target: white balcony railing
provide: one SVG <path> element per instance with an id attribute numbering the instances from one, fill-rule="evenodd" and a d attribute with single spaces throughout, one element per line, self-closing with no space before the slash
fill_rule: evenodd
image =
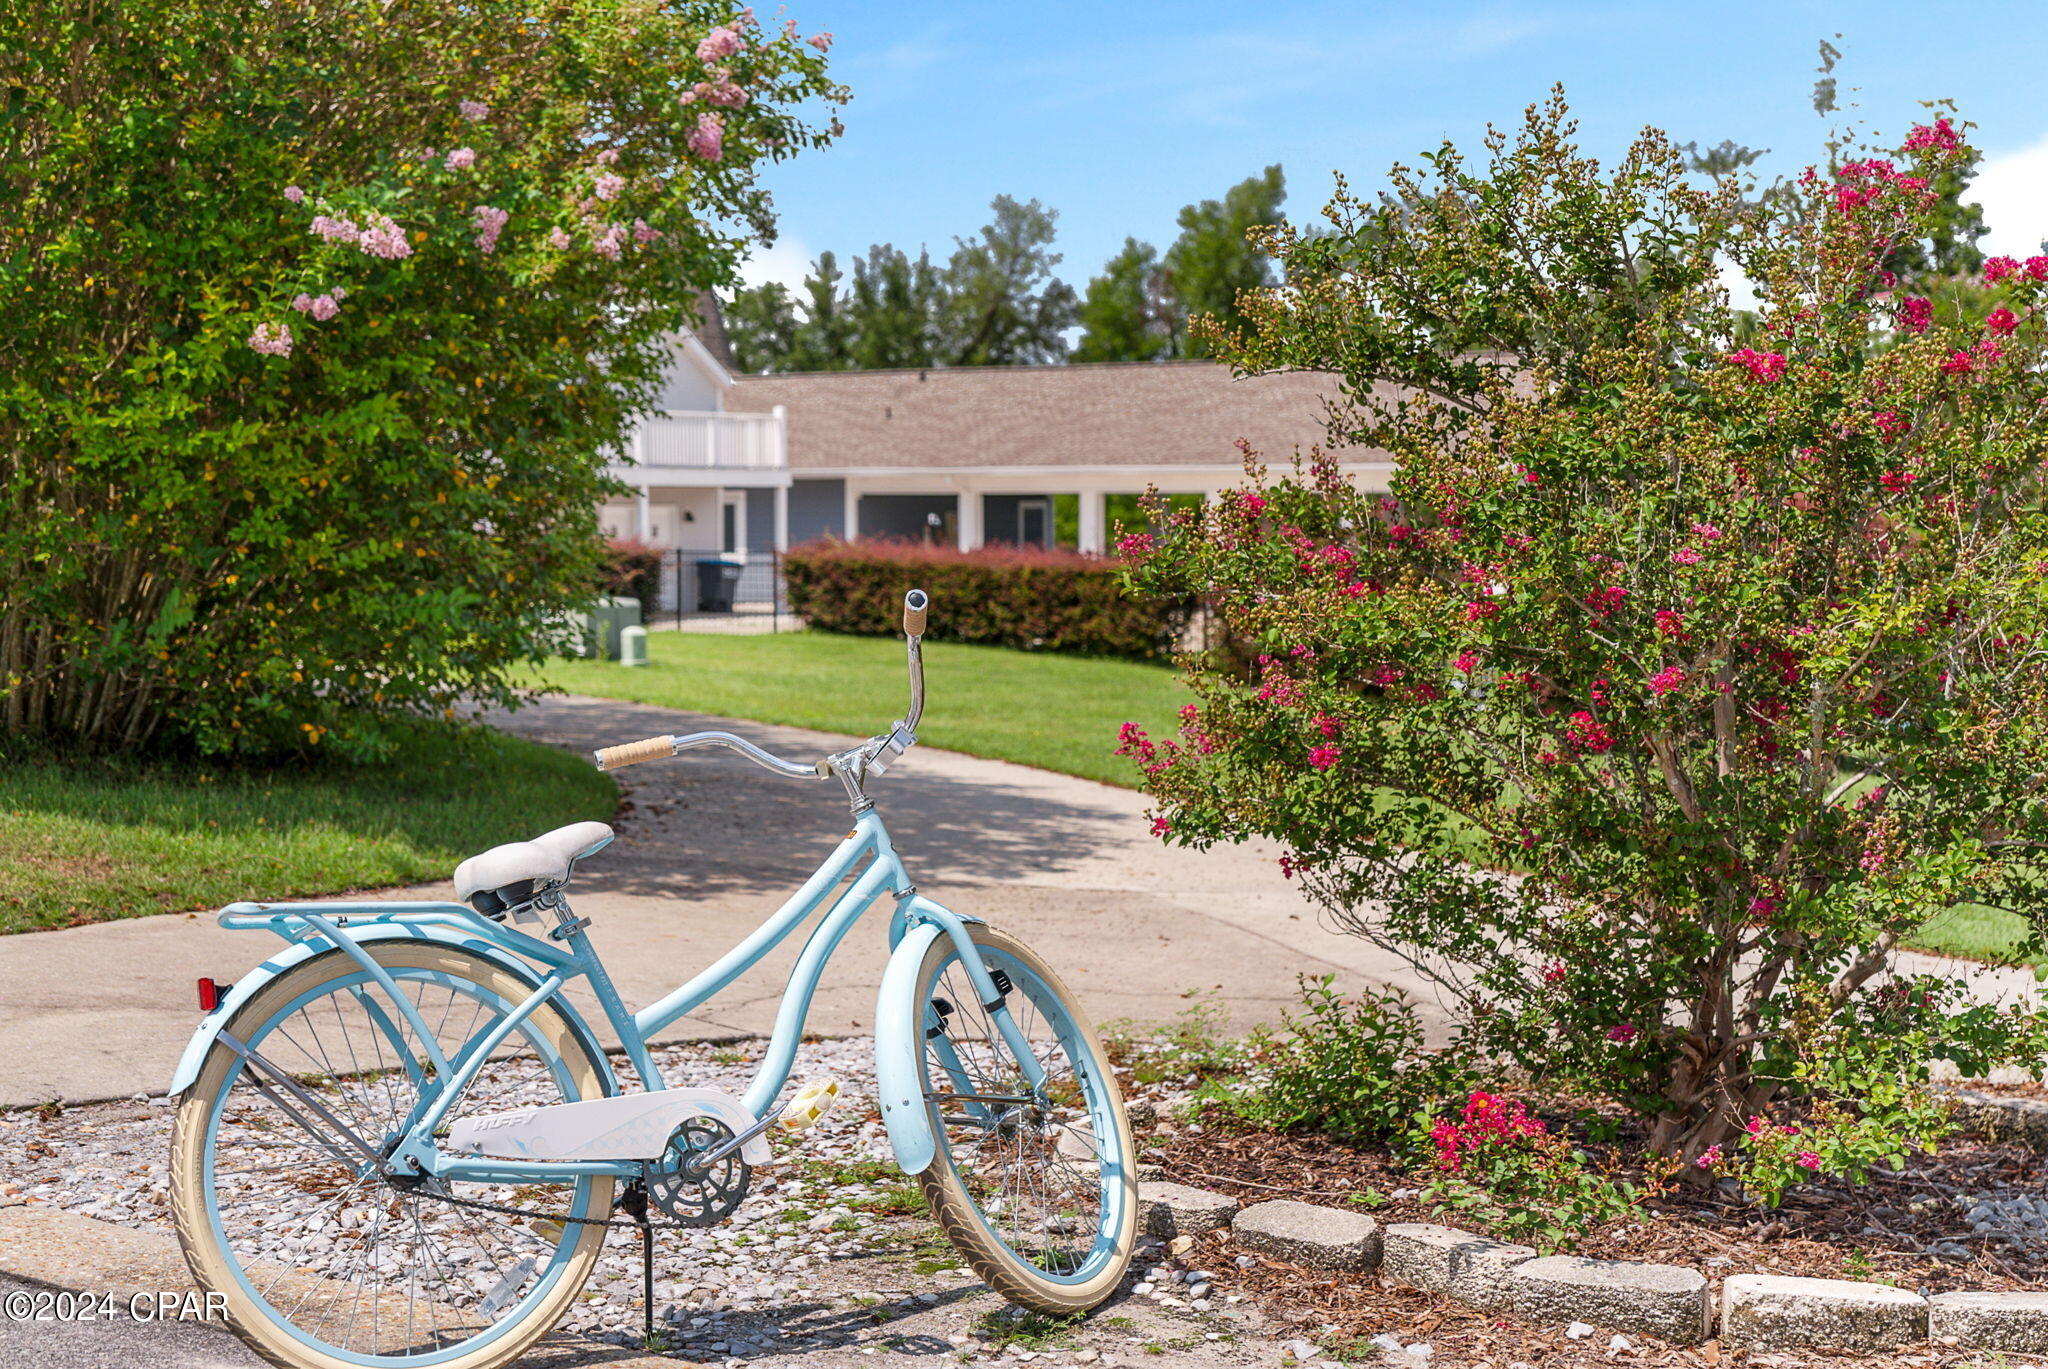
<path id="1" fill-rule="evenodd" d="M 647 417 L 635 435 L 630 452 L 634 466 L 650 470 L 782 469 L 787 466 L 786 422 L 782 408 L 767 412 L 662 411 Z"/>

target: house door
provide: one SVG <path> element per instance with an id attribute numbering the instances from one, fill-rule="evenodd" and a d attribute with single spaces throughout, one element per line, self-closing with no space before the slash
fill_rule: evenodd
<path id="1" fill-rule="evenodd" d="M 720 515 L 720 552 L 728 557 L 745 557 L 743 510 L 741 503 L 742 495 L 735 493 L 727 493 L 721 496 Z"/>
<path id="2" fill-rule="evenodd" d="M 1045 547 L 1050 545 L 1052 538 L 1052 507 L 1050 498 L 1021 499 L 1018 505 L 1016 539 L 1020 545 Z"/>

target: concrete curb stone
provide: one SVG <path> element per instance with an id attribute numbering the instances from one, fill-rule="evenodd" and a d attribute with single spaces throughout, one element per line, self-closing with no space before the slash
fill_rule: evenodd
<path id="1" fill-rule="evenodd" d="M 1484 1311 L 1509 1311 L 1513 1302 L 1507 1274 L 1517 1266 L 1537 1258 L 1538 1252 L 1531 1247 L 1503 1242 L 1442 1225 L 1427 1223 L 1396 1223 L 1385 1227 L 1382 1273 L 1425 1291 L 1444 1294 Z"/>
<path id="2" fill-rule="evenodd" d="M 1594 1260 L 1571 1256 L 1550 1256 L 1519 1263 L 1507 1274 L 1513 1312 L 1534 1321 L 1559 1324 L 1582 1321 L 1622 1331 L 1653 1335 L 1680 1346 L 1705 1340 L 1709 1321 L 1708 1281 L 1697 1271 L 1673 1265 Z"/>
<path id="3" fill-rule="evenodd" d="M 1371 1270 L 1382 1264 L 1382 1236 L 1377 1223 L 1365 1214 L 1284 1199 L 1258 1203 L 1239 1212 L 1231 1224 L 1232 1241 L 1237 1247 L 1314 1269 L 1337 1270 Z"/>
<path id="4" fill-rule="evenodd" d="M 1952 1339 L 1960 1349 L 2007 1351 L 2030 1354 L 2048 1354 L 2048 1293 L 2017 1291 L 1993 1292 L 1955 1292 L 1938 1294 L 1929 1298 L 1929 1337 L 1938 1340 Z"/>
<path id="5" fill-rule="evenodd" d="M 1776 1350 L 1823 1346 L 1866 1352 L 1885 1351 L 1926 1339 L 1928 1332 L 1928 1304 L 1920 1295 L 1886 1285 L 1788 1276 L 1745 1274 L 1727 1278 L 1723 1290 L 1723 1341 L 1726 1345 Z"/>
<path id="6" fill-rule="evenodd" d="M 1139 1186 L 1139 1230 L 1144 1234 L 1165 1239 L 1198 1235 L 1230 1226 L 1238 1208 L 1236 1201 L 1220 1194 L 1171 1182 L 1141 1182 Z"/>

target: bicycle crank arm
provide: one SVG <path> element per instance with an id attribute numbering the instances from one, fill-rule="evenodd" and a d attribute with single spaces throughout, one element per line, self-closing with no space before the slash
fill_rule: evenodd
<path id="1" fill-rule="evenodd" d="M 254 1069 L 285 1089 L 301 1103 L 316 1114 L 373 1164 L 380 1173 L 390 1172 L 387 1158 L 363 1139 L 331 1110 L 286 1071 L 243 1043 L 229 1031 L 222 1029 L 217 1033 L 217 1040 L 239 1056 Z M 260 1080 L 257 1086 L 275 1101 L 283 1112 L 344 1163 L 352 1163 L 330 1137 L 323 1134 Z"/>

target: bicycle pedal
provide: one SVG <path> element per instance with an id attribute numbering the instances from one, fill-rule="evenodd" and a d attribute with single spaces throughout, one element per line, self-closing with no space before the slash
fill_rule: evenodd
<path id="1" fill-rule="evenodd" d="M 829 1076 L 805 1083 L 778 1117 L 778 1123 L 784 1131 L 793 1133 L 813 1126 L 829 1112 L 838 1099 L 841 1091 L 840 1081 L 835 1077 Z"/>

